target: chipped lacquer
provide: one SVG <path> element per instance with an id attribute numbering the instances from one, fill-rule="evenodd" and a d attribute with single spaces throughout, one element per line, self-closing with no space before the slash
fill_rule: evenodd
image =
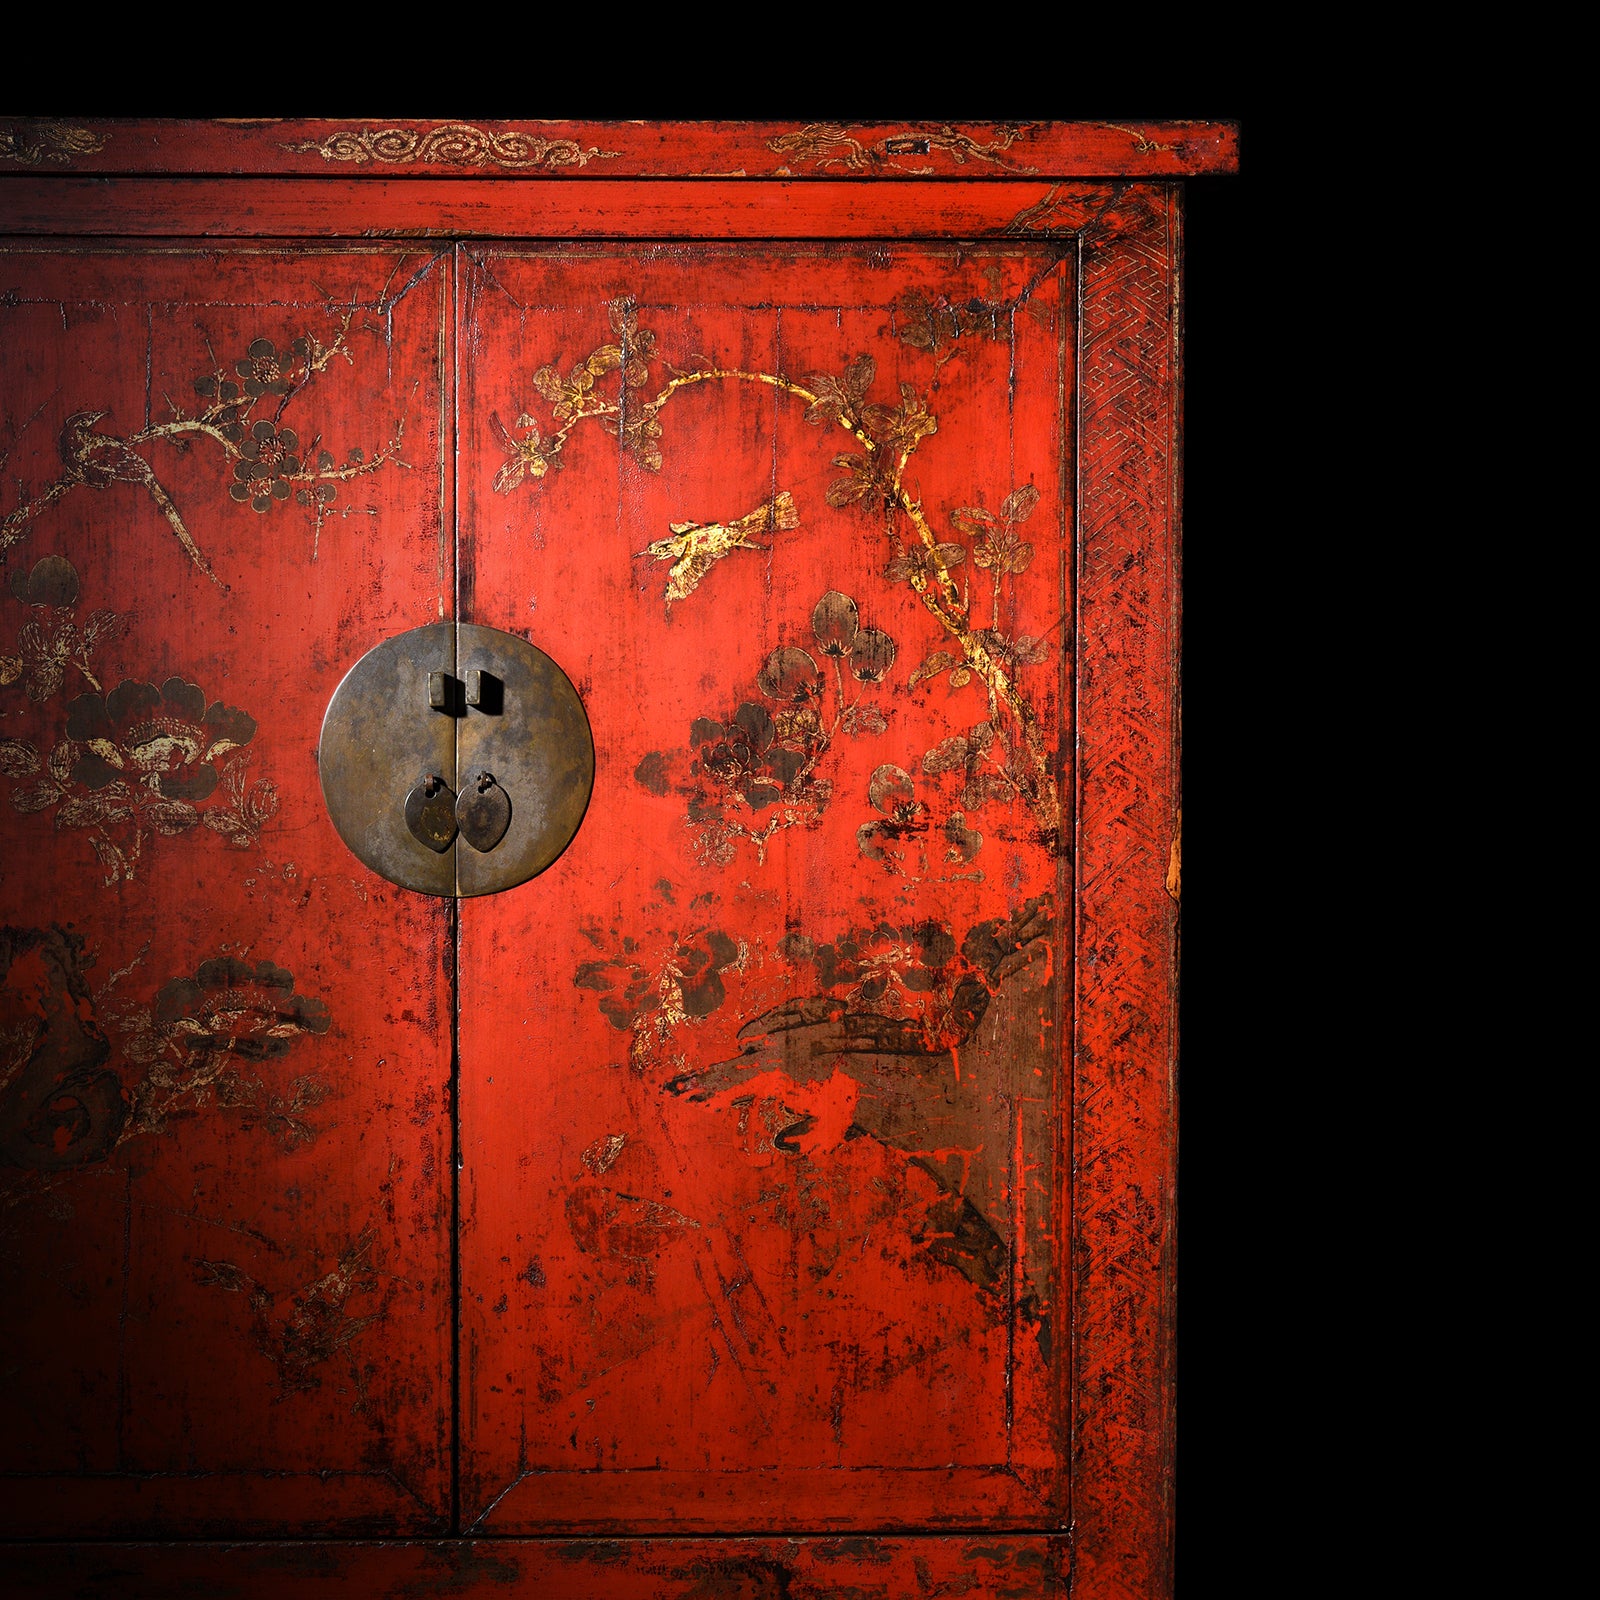
<path id="1" fill-rule="evenodd" d="M 0 1432 L 4 1512 L 18 1592 L 492 1594 L 589 1597 L 1158 1596 L 1169 1592 L 1175 615 L 1176 190 L 1147 178 L 1230 165 L 1233 129 L 1209 125 L 0 121 L 0 784 L 0 1234 L 12 1424 Z M 451 697 L 498 686 L 494 629 L 546 651 L 570 680 L 592 733 L 593 792 L 566 839 L 509 892 L 476 878 L 530 823 L 493 714 Z M 406 636 L 432 641 L 405 683 L 419 719 L 383 816 L 431 893 L 387 883 L 330 821 L 316 755 L 324 710 L 353 663 Z M 389 782 L 375 742 L 355 743 L 365 782 Z M 364 230 L 420 227 L 448 238 L 355 241 Z M 404 721 L 397 686 L 370 717 Z"/>

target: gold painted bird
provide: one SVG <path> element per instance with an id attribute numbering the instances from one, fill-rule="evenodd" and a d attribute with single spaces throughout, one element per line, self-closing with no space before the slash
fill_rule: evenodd
<path id="1" fill-rule="evenodd" d="M 508 459 L 496 474 L 493 486 L 496 493 L 509 493 L 526 479 L 537 480 L 544 476 L 551 463 L 545 452 L 550 446 L 542 437 L 536 420 L 526 413 L 519 415 L 515 424 L 515 434 L 507 429 L 495 411 L 489 413 L 490 430 L 497 444 Z"/>
<path id="2" fill-rule="evenodd" d="M 652 542 L 644 553 L 659 561 L 673 561 L 664 595 L 668 604 L 686 598 L 719 560 L 737 548 L 764 550 L 770 547 L 754 542 L 752 535 L 774 530 L 792 529 L 800 524 L 791 493 L 781 490 L 773 500 L 731 523 L 669 523 L 672 537 Z"/>

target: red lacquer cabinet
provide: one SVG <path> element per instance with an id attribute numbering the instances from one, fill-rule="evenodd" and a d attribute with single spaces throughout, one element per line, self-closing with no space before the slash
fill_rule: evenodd
<path id="1" fill-rule="evenodd" d="M 18 1593 L 726 1596 L 1163 1595 L 1170 1585 L 1176 709 L 1179 177 L 1232 166 L 1229 126 L 0 123 L 0 897 L 0 1266 L 5 1285 L 4 1557 Z M 345 847 L 319 781 L 324 711 L 352 664 L 387 639 L 452 623 L 499 630 L 545 651 L 577 689 L 593 740 L 593 794 L 572 842 L 531 882 L 482 894 L 483 854 L 460 896 L 400 888 Z M 364 805 L 398 819 L 421 758 L 373 748 Z M 466 798 L 468 758 L 445 734 L 437 759 Z"/>

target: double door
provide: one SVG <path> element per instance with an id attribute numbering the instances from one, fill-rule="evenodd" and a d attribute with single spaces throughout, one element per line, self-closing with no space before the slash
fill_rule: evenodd
<path id="1" fill-rule="evenodd" d="M 63 1539 L 385 1539 L 392 1560 L 450 1537 L 555 1539 L 523 1550 L 588 1593 L 623 1592 L 674 1535 L 678 1594 L 710 1580 L 843 1584 L 966 1574 L 1054 1593 L 1071 1503 L 1075 1288 L 1108 1265 L 1071 1250 L 1075 952 L 1081 945 L 1077 765 L 1081 255 L 1056 240 L 652 245 L 89 242 L 11 248 L 0 271 L 4 411 L 0 935 L 0 1262 L 7 1277 L 7 1531 Z M 399 889 L 356 859 L 329 820 L 317 768 L 324 710 L 350 665 L 389 636 L 441 621 L 503 629 L 551 655 L 579 691 L 594 738 L 594 793 L 571 845 L 517 889 L 460 899 Z M 400 809 L 420 775 L 398 761 L 375 806 Z"/>

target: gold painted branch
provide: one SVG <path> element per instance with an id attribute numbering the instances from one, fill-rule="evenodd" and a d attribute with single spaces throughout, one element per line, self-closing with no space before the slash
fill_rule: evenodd
<path id="1" fill-rule="evenodd" d="M 902 452 L 886 483 L 896 507 L 913 523 L 926 556 L 924 568 L 913 567 L 907 578 L 929 612 L 960 646 L 965 660 L 986 687 L 993 705 L 1004 708 L 1019 726 L 1039 792 L 1028 797 L 1044 831 L 1058 837 L 1060 824 L 1059 796 L 1050 758 L 1032 708 L 973 632 L 958 590 L 940 552 L 940 543 L 921 508 L 903 484 L 902 475 L 920 437 L 916 435 Z M 814 408 L 826 399 L 799 383 L 779 375 L 718 367 L 707 367 L 674 376 L 645 408 L 653 415 L 680 389 L 706 381 L 729 380 L 764 384 L 794 396 Z M 853 409 L 842 405 L 836 413 L 836 422 L 873 456 L 880 452 L 881 444 L 868 433 Z"/>
<path id="2" fill-rule="evenodd" d="M 802 383 L 780 374 L 725 366 L 703 358 L 689 370 L 675 372 L 649 400 L 634 397 L 647 381 L 647 365 L 657 346 L 654 333 L 639 326 L 636 304 L 627 296 L 606 306 L 617 343 L 600 345 L 565 378 L 551 365 L 534 374 L 534 385 L 551 404 L 556 426 L 547 439 L 532 415 L 520 415 L 515 436 L 492 414 L 489 424 L 507 458 L 494 483 L 500 493 L 545 476 L 579 422 L 592 417 L 620 438 L 646 471 L 660 470 L 660 414 L 675 394 L 708 382 L 740 382 L 766 386 L 804 402 L 807 421 L 819 424 L 832 419 L 862 450 L 834 458 L 849 475 L 834 482 L 826 498 L 837 507 L 879 497 L 891 515 L 896 511 L 910 520 L 921 548 L 917 559 L 904 561 L 907 579 L 932 617 L 959 644 L 966 667 L 985 684 L 992 716 L 1002 710 L 1016 723 L 1033 779 L 1027 799 L 1048 842 L 1059 847 L 1061 814 L 1052 761 L 1033 709 L 970 622 L 967 605 L 950 574 L 942 546 L 921 507 L 904 484 L 905 467 L 923 439 L 937 432 L 937 420 L 912 386 L 902 383 L 898 408 L 867 401 L 877 365 L 869 355 L 856 356 L 840 378 L 818 373 Z M 667 600 L 686 596 L 713 562 L 745 542 L 720 525 L 674 524 L 675 540 L 652 543 L 648 554 L 674 560 Z M 600 395 L 596 383 L 616 373 L 620 379 L 615 402 Z M 994 588 L 998 612 L 999 571 Z"/>

